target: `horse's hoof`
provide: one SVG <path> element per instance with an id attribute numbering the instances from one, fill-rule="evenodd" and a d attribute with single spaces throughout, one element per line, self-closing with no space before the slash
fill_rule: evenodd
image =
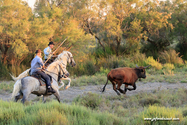
<path id="1" fill-rule="evenodd" d="M 71 86 L 66 86 L 65 90 L 66 89 L 67 89 Z"/>

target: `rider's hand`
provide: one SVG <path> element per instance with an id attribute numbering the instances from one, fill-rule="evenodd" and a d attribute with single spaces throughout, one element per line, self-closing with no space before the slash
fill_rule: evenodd
<path id="1" fill-rule="evenodd" d="M 44 66 L 43 64 L 42 69 L 46 69 L 45 64 Z"/>

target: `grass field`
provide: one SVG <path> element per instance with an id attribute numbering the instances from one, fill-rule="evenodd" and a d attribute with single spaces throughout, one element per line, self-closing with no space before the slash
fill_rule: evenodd
<path id="1" fill-rule="evenodd" d="M 13 125 L 32 125 L 36 124 L 45 125 L 141 125 L 145 124 L 149 125 L 153 124 L 160 125 L 158 124 L 167 125 L 173 124 L 176 125 L 183 125 L 187 124 L 187 89 L 180 89 L 178 90 L 164 90 L 159 92 L 153 93 L 143 93 L 127 97 L 123 96 L 116 96 L 104 97 L 104 96 L 92 93 L 88 93 L 83 96 L 77 97 L 70 105 L 63 103 L 58 103 L 56 100 L 50 101 L 44 104 L 39 101 L 37 102 L 30 102 L 24 105 L 20 103 L 10 102 L 0 100 L 0 123 L 4 125 L 8 124 Z M 156 120 L 156 118 L 167 118 L 170 120 Z M 143 120 L 146 118 L 151 118 L 148 120 Z M 174 120 L 175 117 L 178 120 Z"/>
<path id="2" fill-rule="evenodd" d="M 87 93 L 83 95 L 79 96 L 73 100 L 71 104 L 59 103 L 55 100 L 48 100 L 48 102 L 44 104 L 40 100 L 34 101 L 34 100 L 29 102 L 24 105 L 20 103 L 11 102 L 0 100 L 0 124 L 5 125 L 32 125 L 36 124 L 45 125 L 145 125 L 171 125 L 169 124 L 177 125 L 183 125 L 187 124 L 187 89 L 182 88 L 180 89 L 156 90 L 150 93 L 142 92 L 136 95 L 128 96 L 120 96 L 114 95 L 108 96 L 104 96 L 101 94 Z M 173 84 L 179 83 L 186 84 L 187 82 L 187 75 L 184 70 L 180 71 L 176 71 L 170 74 L 156 73 L 150 68 L 147 72 L 147 78 L 141 81 L 145 83 L 150 82 L 165 82 Z M 72 77 L 72 81 L 71 86 L 103 85 L 106 81 L 106 72 L 101 72 L 91 76 Z M 0 93 L 11 93 L 13 88 L 14 82 L 12 81 L 0 81 Z"/>

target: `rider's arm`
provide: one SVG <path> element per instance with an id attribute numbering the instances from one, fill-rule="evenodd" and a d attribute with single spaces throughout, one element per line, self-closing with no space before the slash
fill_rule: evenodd
<path id="1" fill-rule="evenodd" d="M 41 58 L 38 58 L 37 62 L 41 65 L 39 66 L 42 66 L 43 68 L 44 64 Z"/>

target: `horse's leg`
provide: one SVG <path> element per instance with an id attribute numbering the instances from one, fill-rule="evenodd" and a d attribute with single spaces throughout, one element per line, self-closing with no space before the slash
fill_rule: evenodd
<path id="1" fill-rule="evenodd" d="M 27 100 L 29 95 L 30 95 L 31 91 L 30 93 L 29 91 L 25 89 L 25 90 L 22 91 L 23 95 L 23 97 L 21 101 L 23 104 L 24 104 L 26 100 Z"/>
<path id="2" fill-rule="evenodd" d="M 62 85 L 58 87 L 59 89 L 63 87 L 64 85 L 63 81 L 61 80 L 60 82 Z"/>
<path id="3" fill-rule="evenodd" d="M 46 96 L 43 95 L 43 103 L 47 102 L 46 101 Z"/>
<path id="4" fill-rule="evenodd" d="M 15 101 L 16 103 L 19 99 L 23 98 L 23 94 L 21 93 L 18 94 L 20 95 L 15 96 Z"/>
<path id="5" fill-rule="evenodd" d="M 56 89 L 56 93 L 53 94 L 57 99 L 60 104 L 60 97 L 58 89 L 57 91 Z"/>
<path id="6" fill-rule="evenodd" d="M 70 86 L 71 80 L 71 79 L 67 77 L 67 78 L 64 79 L 69 80 L 69 82 L 67 86 L 66 87 L 67 90 Z"/>

